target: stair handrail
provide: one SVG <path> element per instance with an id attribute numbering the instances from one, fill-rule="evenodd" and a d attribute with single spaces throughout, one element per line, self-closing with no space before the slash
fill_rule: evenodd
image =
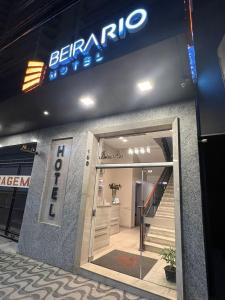
<path id="1" fill-rule="evenodd" d="M 153 200 L 153 196 L 156 190 L 158 184 L 159 184 L 161 177 L 160 175 L 160 177 L 154 185 L 153 189 L 152 190 L 147 197 L 144 205 L 144 209 L 146 209 L 151 200 L 152 198 Z"/>
<path id="2" fill-rule="evenodd" d="M 163 171 L 161 175 L 154 186 L 152 190 L 147 197 L 145 202 L 144 205 L 144 212 L 146 216 L 148 213 L 152 208 L 153 204 L 157 204 L 155 205 L 158 206 L 160 202 L 166 188 L 172 172 L 172 170 L 170 167 L 166 167 Z M 162 183 L 164 183 L 165 180 L 167 184 L 162 186 L 161 182 Z M 155 199 L 157 203 L 153 203 L 155 202 Z M 155 211 L 154 214 L 156 211 L 155 209 Z"/>

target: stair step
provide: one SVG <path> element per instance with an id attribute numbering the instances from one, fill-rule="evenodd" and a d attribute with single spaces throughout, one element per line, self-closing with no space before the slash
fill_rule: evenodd
<path id="1" fill-rule="evenodd" d="M 163 235 L 148 234 L 146 237 L 146 241 L 153 243 L 158 244 L 165 246 L 166 245 L 171 247 L 175 247 L 175 239 L 174 237 L 170 238 L 172 237 L 161 236 Z"/>
<path id="2" fill-rule="evenodd" d="M 173 201 L 174 201 L 174 196 L 173 195 L 169 196 L 167 195 L 163 195 L 162 199 L 164 200 Z"/>
<path id="3" fill-rule="evenodd" d="M 174 219 L 171 219 L 158 217 L 156 218 L 145 218 L 145 222 L 146 224 L 150 224 L 152 226 L 159 227 L 163 229 L 167 229 L 174 230 L 175 228 L 175 224 Z"/>
<path id="4" fill-rule="evenodd" d="M 150 226 L 149 234 L 159 235 L 162 236 L 171 237 L 175 239 L 175 231 L 174 229 L 170 229 L 154 226 Z"/>
<path id="5" fill-rule="evenodd" d="M 169 249 L 170 247 L 166 245 L 162 245 L 150 242 L 145 241 L 145 250 L 148 251 L 156 253 L 159 253 L 159 255 L 164 248 L 168 248 Z"/>
<path id="6" fill-rule="evenodd" d="M 160 212 L 158 211 L 165 212 L 174 213 L 175 210 L 174 207 L 170 207 L 169 205 L 169 207 L 165 207 L 160 205 L 161 206 L 159 206 L 157 211 Z"/>
<path id="7" fill-rule="evenodd" d="M 162 200 L 162 203 L 161 201 L 160 205 L 164 205 L 163 204 L 172 206 L 173 205 L 174 207 L 174 201 L 170 201 Z"/>
<path id="8" fill-rule="evenodd" d="M 160 204 L 160 206 L 169 206 L 173 207 L 174 206 L 174 202 L 170 201 L 162 201 Z"/>
<path id="9" fill-rule="evenodd" d="M 158 217 L 171 219 L 175 219 L 175 218 L 174 214 L 165 213 L 157 212 L 155 216 L 155 218 Z"/>

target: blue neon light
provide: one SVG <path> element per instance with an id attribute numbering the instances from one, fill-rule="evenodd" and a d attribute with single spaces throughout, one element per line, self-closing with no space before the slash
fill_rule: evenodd
<path id="1" fill-rule="evenodd" d="M 68 67 L 66 66 L 62 66 L 61 68 L 60 66 L 59 72 L 61 76 L 65 76 L 68 72 Z"/>
<path id="2" fill-rule="evenodd" d="M 196 63 L 195 54 L 195 50 L 194 46 L 192 46 L 188 45 L 188 50 L 189 62 L 191 74 L 193 82 L 196 83 L 197 81 L 197 72 Z"/>
<path id="3" fill-rule="evenodd" d="M 57 79 L 57 75 L 64 76 L 68 73 L 70 69 L 75 72 L 83 68 L 88 68 L 94 63 L 101 63 L 104 59 L 103 54 L 104 48 L 108 47 L 111 43 L 126 38 L 127 33 L 133 34 L 141 30 L 146 24 L 148 20 L 148 12 L 144 9 L 140 8 L 133 11 L 125 18 L 120 18 L 117 23 L 112 23 L 102 28 L 101 35 L 102 36 L 98 37 L 92 32 L 87 41 L 83 39 L 76 40 L 76 41 L 63 47 L 59 50 L 55 50 L 55 51 L 51 53 L 49 61 L 49 68 L 53 71 L 50 71 L 49 76 L 49 80 L 53 80 Z M 94 50 L 95 54 L 92 54 Z"/>

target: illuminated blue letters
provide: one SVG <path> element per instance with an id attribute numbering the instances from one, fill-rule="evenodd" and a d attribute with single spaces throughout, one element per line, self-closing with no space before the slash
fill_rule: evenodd
<path id="1" fill-rule="evenodd" d="M 91 36 L 89 38 L 83 51 L 85 55 L 86 54 L 88 54 L 89 53 L 91 48 L 95 45 L 97 49 L 97 50 L 101 49 L 101 47 L 95 35 L 96 34 L 91 34 Z"/>
<path id="2" fill-rule="evenodd" d="M 147 11 L 143 9 L 138 9 L 134 11 L 127 17 L 125 24 L 127 29 L 129 33 L 135 33 L 139 31 L 146 25 L 148 18 Z"/>
<path id="3" fill-rule="evenodd" d="M 71 49 L 73 45 L 72 43 L 72 45 L 68 45 L 62 48 L 60 54 L 59 62 L 62 64 L 65 64 L 69 62 L 71 57 Z"/>
<path id="4" fill-rule="evenodd" d="M 56 79 L 57 77 L 57 70 L 54 70 L 50 72 L 49 75 L 49 80 L 51 81 Z"/>
<path id="5" fill-rule="evenodd" d="M 57 67 L 58 65 L 59 60 L 59 56 L 60 52 L 58 51 L 56 51 L 52 53 L 50 58 L 49 67 L 53 69 Z"/>
<path id="6" fill-rule="evenodd" d="M 92 57 L 91 56 L 87 56 L 84 58 L 83 65 L 85 68 L 86 68 L 90 66 L 92 62 Z"/>
<path id="7" fill-rule="evenodd" d="M 115 24 L 111 24 L 107 26 L 102 29 L 102 31 L 101 42 L 102 46 L 106 47 L 107 45 L 107 39 L 109 38 L 113 40 L 113 41 L 117 41 L 118 40 L 117 31 L 117 25 Z"/>
<path id="8" fill-rule="evenodd" d="M 120 18 L 117 22 L 112 23 L 103 27 L 101 31 L 101 36 L 96 36 L 93 32 L 87 40 L 82 38 L 77 40 L 72 43 L 67 45 L 62 48 L 51 53 L 49 63 L 49 68 L 53 70 L 57 69 L 59 67 L 58 71 L 61 76 L 65 76 L 69 71 L 69 66 L 67 66 L 71 61 L 70 70 L 77 71 L 81 68 L 85 68 L 89 67 L 94 63 L 98 63 L 102 62 L 104 58 L 103 55 L 104 48 L 108 47 L 110 42 L 116 42 L 119 40 L 125 39 L 128 33 L 131 34 L 135 33 L 141 30 L 146 24 L 148 20 L 148 14 L 146 10 L 142 8 L 140 8 L 131 12 L 126 18 L 124 17 Z M 49 80 L 53 80 L 57 78 L 57 72 L 50 71 L 49 76 Z"/>
<path id="9" fill-rule="evenodd" d="M 85 40 L 83 39 L 79 39 L 79 40 L 74 42 L 73 49 L 73 57 L 76 58 L 78 57 L 78 55 L 83 53 L 83 47 L 85 43 Z"/>

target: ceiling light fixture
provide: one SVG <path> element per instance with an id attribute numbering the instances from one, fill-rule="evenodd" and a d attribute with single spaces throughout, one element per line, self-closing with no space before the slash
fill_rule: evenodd
<path id="1" fill-rule="evenodd" d="M 136 148 L 134 149 L 134 153 L 138 155 L 139 154 L 139 150 L 140 149 Z"/>
<path id="2" fill-rule="evenodd" d="M 133 155 L 134 152 L 133 149 L 130 148 L 128 151 L 129 156 L 130 155 Z"/>
<path id="3" fill-rule="evenodd" d="M 125 143 L 129 141 L 126 139 L 121 140 Z"/>
<path id="4" fill-rule="evenodd" d="M 151 153 L 151 149 L 150 146 L 148 146 L 146 147 L 146 151 L 149 155 Z"/>
<path id="5" fill-rule="evenodd" d="M 88 96 L 84 96 L 86 97 L 81 97 L 80 99 L 80 103 L 84 106 L 89 107 L 94 106 L 95 102 L 94 99 Z"/>
<path id="6" fill-rule="evenodd" d="M 30 142 L 34 143 L 38 143 L 38 140 L 34 138 L 30 140 L 32 141 Z"/>
<path id="7" fill-rule="evenodd" d="M 140 153 L 143 154 L 145 154 L 145 150 L 142 146 L 140 149 Z"/>
<path id="8" fill-rule="evenodd" d="M 143 92 L 149 91 L 153 89 L 153 86 L 151 82 L 149 81 L 140 81 L 142 82 L 138 82 L 137 85 L 140 91 Z"/>
<path id="9" fill-rule="evenodd" d="M 45 110 L 44 112 L 43 110 L 43 114 L 46 116 L 50 115 L 49 114 L 49 112 Z"/>
<path id="10" fill-rule="evenodd" d="M 4 146 L 0 144 L 0 148 L 2 148 Z"/>
<path id="11" fill-rule="evenodd" d="M 125 138 L 121 136 L 122 137 L 120 137 L 117 139 L 123 140 Z"/>

